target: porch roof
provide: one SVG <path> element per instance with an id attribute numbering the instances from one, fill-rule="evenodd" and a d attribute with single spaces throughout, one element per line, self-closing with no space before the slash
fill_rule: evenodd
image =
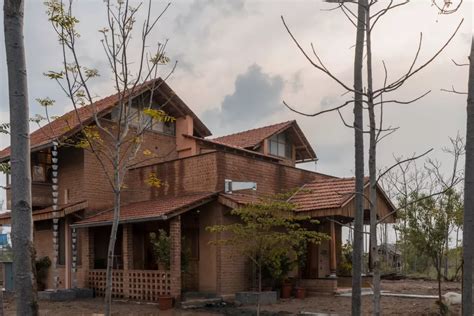
<path id="1" fill-rule="evenodd" d="M 297 212 L 303 212 L 311 216 L 317 217 L 332 216 L 341 216 L 350 218 L 354 218 L 355 208 L 355 178 L 338 178 L 332 179 L 317 180 L 307 184 L 302 187 L 290 198 L 290 202 L 295 203 Z M 377 184 L 377 208 L 379 218 L 384 218 L 384 222 L 395 222 L 396 212 L 396 208 L 381 187 Z M 364 195 L 369 196 L 369 179 L 365 176 L 364 183 Z M 364 198 L 364 209 L 370 209 L 369 202 Z"/>
<path id="2" fill-rule="evenodd" d="M 59 205 L 57 211 L 59 213 L 59 217 L 63 217 L 69 214 L 71 214 L 84 209 L 88 207 L 87 201 L 81 201 L 67 204 Z M 54 218 L 54 211 L 52 206 L 39 210 L 33 211 L 33 221 L 36 221 L 52 219 Z M 0 225 L 11 225 L 11 212 L 8 212 L 0 214 Z"/>
<path id="3" fill-rule="evenodd" d="M 129 204 L 121 206 L 119 223 L 124 223 L 141 222 L 153 220 L 166 220 L 172 217 L 180 214 L 207 203 L 214 199 L 217 195 L 217 192 L 206 192 L 204 193 L 198 193 L 175 197 L 165 197 L 158 199 L 139 202 Z M 113 209 L 108 210 L 84 219 L 71 225 L 73 227 L 86 227 L 111 225 L 113 220 Z"/>

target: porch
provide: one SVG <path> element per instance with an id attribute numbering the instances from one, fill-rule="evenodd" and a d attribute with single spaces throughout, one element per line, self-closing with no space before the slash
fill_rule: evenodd
<path id="1" fill-rule="evenodd" d="M 170 295 L 179 299 L 183 291 L 198 291 L 200 287 L 199 280 L 200 268 L 206 264 L 206 260 L 200 262 L 200 256 L 199 245 L 203 236 L 199 234 L 201 226 L 210 225 L 205 221 L 200 221 L 200 213 L 211 208 L 212 195 L 194 195 L 193 198 L 185 197 L 155 201 L 140 202 L 124 206 L 121 213 L 114 253 L 112 285 L 112 297 L 119 299 L 128 299 L 142 301 L 157 301 L 159 296 Z M 87 235 L 87 250 L 83 252 L 86 268 L 81 276 L 84 280 L 84 284 L 89 288 L 93 289 L 97 296 L 104 296 L 106 288 L 106 274 L 108 243 L 111 231 L 111 220 L 112 212 L 105 212 L 78 222 L 72 225 Z M 158 236 L 160 231 L 165 232 L 169 243 L 168 263 L 158 265 L 156 252 L 153 246 L 153 235 Z M 160 211 L 162 208 L 166 213 Z"/>

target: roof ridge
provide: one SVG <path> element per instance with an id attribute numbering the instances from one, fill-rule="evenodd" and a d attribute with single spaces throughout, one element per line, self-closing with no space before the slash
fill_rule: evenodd
<path id="1" fill-rule="evenodd" d="M 279 125 L 287 124 L 292 123 L 297 121 L 295 120 L 288 120 L 290 121 L 286 121 L 272 124 L 255 128 L 250 129 L 242 131 L 229 134 L 213 138 L 209 139 L 212 140 L 216 140 L 222 138 L 233 136 L 249 132 L 251 132 L 266 128 L 273 127 Z"/>

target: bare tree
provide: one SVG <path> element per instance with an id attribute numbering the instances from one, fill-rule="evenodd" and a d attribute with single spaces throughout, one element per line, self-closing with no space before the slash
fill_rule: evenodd
<path id="1" fill-rule="evenodd" d="M 376 202 L 377 198 L 376 190 L 378 181 L 377 172 L 376 152 L 377 144 L 386 137 L 394 132 L 399 128 L 383 126 L 383 106 L 388 103 L 399 104 L 409 104 L 417 101 L 432 91 L 428 91 L 411 100 L 384 99 L 385 95 L 395 91 L 404 85 L 407 81 L 429 65 L 449 44 L 459 29 L 463 21 L 461 21 L 453 33 L 440 49 L 423 63 L 418 64 L 418 58 L 422 43 L 422 34 L 414 58 L 407 71 L 401 76 L 390 82 L 385 62 L 382 62 L 385 73 L 385 77 L 377 89 L 373 87 L 372 44 L 371 35 L 375 26 L 385 14 L 394 9 L 406 5 L 408 1 L 388 1 L 382 8 L 371 13 L 372 7 L 376 5 L 378 1 L 353 1 L 335 0 L 330 2 L 337 3 L 337 6 L 357 29 L 356 54 L 354 65 L 354 89 L 349 88 L 342 80 L 334 76 L 318 55 L 313 45 L 311 45 L 312 52 L 316 59 L 314 60 L 304 51 L 289 29 L 284 20 L 286 28 L 296 45 L 313 66 L 327 75 L 335 81 L 348 92 L 354 92 L 354 99 L 346 101 L 341 105 L 325 110 L 313 113 L 305 113 L 297 110 L 284 102 L 285 106 L 296 113 L 312 117 L 333 111 L 338 111 L 339 115 L 345 126 L 354 129 L 356 153 L 356 209 L 354 231 L 354 249 L 352 307 L 352 314 L 360 314 L 360 274 L 358 256 L 362 254 L 362 234 L 363 198 L 367 199 L 370 203 L 370 224 L 371 228 L 370 247 L 370 269 L 373 273 L 374 295 L 373 299 L 374 309 L 374 314 L 380 314 L 380 272 L 378 260 L 377 235 L 377 226 L 380 222 L 377 218 Z M 369 174 L 370 190 L 369 197 L 365 197 L 363 193 L 364 180 L 363 153 L 363 133 L 369 133 Z M 354 124 L 348 124 L 341 113 L 341 109 L 352 103 L 354 103 Z M 362 81 L 362 68 L 364 47 L 366 48 L 367 76 L 367 81 L 365 89 Z M 364 131 L 362 111 L 364 103 L 368 111 L 369 121 L 369 129 Z M 357 13 L 352 11 L 346 4 L 356 3 L 358 8 Z M 376 108 L 379 108 L 379 117 L 377 120 Z M 357 42 L 361 39 L 362 48 L 358 46 Z"/>
<path id="2" fill-rule="evenodd" d="M 158 67 L 168 63 L 169 59 L 165 54 L 166 43 L 158 45 L 151 50 L 148 45 L 150 34 L 170 4 L 166 5 L 160 14 L 155 18 L 151 18 L 151 1 L 149 1 L 138 41 L 139 50 L 138 54 L 131 54 L 132 37 L 140 5 L 132 7 L 127 0 L 119 1 L 115 4 L 110 1 L 105 1 L 107 16 L 107 26 L 99 31 L 103 34 L 102 42 L 103 48 L 112 73 L 113 85 L 116 91 L 116 105 L 112 113 L 112 124 L 101 117 L 101 108 L 94 102 L 95 98 L 89 86 L 89 80 L 98 76 L 98 71 L 83 66 L 78 56 L 77 43 L 79 35 L 77 28 L 79 21 L 73 14 L 72 0 L 67 6 L 58 0 L 47 1 L 49 19 L 58 36 L 62 51 L 63 63 L 61 71 L 51 71 L 46 74 L 49 78 L 56 81 L 69 99 L 75 109 L 72 120 L 77 120 L 80 125 L 80 137 L 68 144 L 88 150 L 94 154 L 100 164 L 112 191 L 114 202 L 112 227 L 108 247 L 105 304 L 105 314 L 110 316 L 112 297 L 112 272 L 114 260 L 114 251 L 120 216 L 122 192 L 124 188 L 124 180 L 129 167 L 135 163 L 139 156 L 155 155 L 147 149 L 140 153 L 141 144 L 145 133 L 156 124 L 168 122 L 174 120 L 161 109 L 167 104 L 158 104 L 154 102 L 155 92 L 164 81 L 158 78 Z M 87 107 L 92 114 L 93 122 L 85 122 L 80 114 L 83 106 Z M 153 186 L 160 186 L 160 181 L 154 174 L 150 174 L 146 182 Z M 38 100 L 46 109 L 55 102 L 48 98 Z M 176 62 L 165 78 L 169 77 L 175 68 Z"/>
<path id="3" fill-rule="evenodd" d="M 11 186 L 12 200 L 12 238 L 15 272 L 15 283 L 17 315 L 38 315 L 38 308 L 36 294 L 36 283 L 33 264 L 34 260 L 33 232 L 31 197 L 30 145 L 29 132 L 29 114 L 27 78 L 23 30 L 24 20 L 24 2 L 20 0 L 4 0 L 4 29 L 8 76 L 11 132 L 11 166 L 12 182 Z"/>
<path id="4" fill-rule="evenodd" d="M 468 95 L 467 104 L 466 152 L 465 169 L 464 204 L 463 248 L 463 276 L 462 299 L 462 312 L 465 316 L 473 314 L 473 280 L 474 264 L 473 260 L 474 244 L 474 65 L 473 61 L 474 57 L 474 37 L 471 41 L 471 45 L 469 69 Z"/>

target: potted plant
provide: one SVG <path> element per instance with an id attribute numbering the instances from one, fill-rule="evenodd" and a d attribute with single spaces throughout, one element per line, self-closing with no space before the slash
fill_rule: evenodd
<path id="1" fill-rule="evenodd" d="M 46 286 L 47 276 L 48 278 L 48 272 L 51 265 L 51 261 L 49 257 L 46 256 L 36 260 L 35 264 L 36 270 L 36 275 L 37 287 L 39 291 L 41 291 L 45 290 Z"/>
<path id="2" fill-rule="evenodd" d="M 295 288 L 295 297 L 298 299 L 304 299 L 306 296 L 306 289 L 304 287 L 298 286 L 296 287 Z"/>
<path id="3" fill-rule="evenodd" d="M 286 278 L 281 287 L 281 298 L 286 299 L 291 297 L 292 287 L 292 283 L 287 279 Z"/>
<path id="4" fill-rule="evenodd" d="M 160 295 L 158 299 L 159 309 L 162 310 L 168 310 L 172 308 L 173 306 L 173 297 L 169 295 Z"/>

